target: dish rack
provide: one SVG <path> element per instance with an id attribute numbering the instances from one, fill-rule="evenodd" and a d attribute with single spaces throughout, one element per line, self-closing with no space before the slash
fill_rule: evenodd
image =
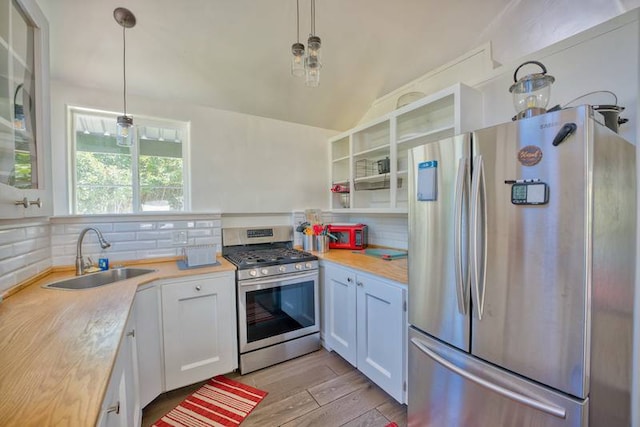
<path id="1" fill-rule="evenodd" d="M 387 157 L 379 160 L 360 159 L 355 162 L 355 172 L 354 187 L 356 191 L 367 190 L 375 190 L 390 189 L 390 165 L 389 158 Z M 398 187 L 401 187 L 402 179 L 398 177 Z"/>

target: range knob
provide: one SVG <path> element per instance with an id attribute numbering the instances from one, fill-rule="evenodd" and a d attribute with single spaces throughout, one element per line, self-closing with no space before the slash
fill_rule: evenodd
<path id="1" fill-rule="evenodd" d="M 309 269 L 312 268 L 312 264 L 311 262 L 307 262 L 305 265 L 305 268 Z"/>
<path id="2" fill-rule="evenodd" d="M 253 277 L 257 276 L 257 274 L 258 274 L 256 270 L 252 270 L 250 271 L 249 272 L 250 276 L 254 276 Z"/>
<path id="3" fill-rule="evenodd" d="M 269 274 L 269 270 L 265 268 L 261 270 L 261 272 L 264 276 L 265 275 Z"/>
<path id="4" fill-rule="evenodd" d="M 286 268 L 285 266 L 281 266 L 278 268 L 279 272 L 283 273 L 286 272 Z"/>
<path id="5" fill-rule="evenodd" d="M 296 264 L 295 267 L 296 270 L 301 270 L 303 267 L 303 265 L 301 264 Z"/>

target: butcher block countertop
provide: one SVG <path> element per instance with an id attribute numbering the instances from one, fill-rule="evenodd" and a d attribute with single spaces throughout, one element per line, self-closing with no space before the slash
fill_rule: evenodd
<path id="1" fill-rule="evenodd" d="M 386 260 L 355 251 L 344 249 L 332 249 L 324 253 L 314 252 L 320 259 L 336 263 L 368 273 L 379 276 L 407 285 L 408 283 L 407 257 L 390 260 Z"/>
<path id="2" fill-rule="evenodd" d="M 101 287 L 77 291 L 45 289 L 40 285 L 74 276 L 74 271 L 55 271 L 25 287 L 0 303 L 0 426 L 50 426 L 55 425 L 92 426 L 96 424 L 118 348 L 138 286 L 152 281 L 193 275 L 235 270 L 235 266 L 219 256 L 220 266 L 183 270 L 178 269 L 175 260 L 149 263 L 134 263 L 140 267 L 156 269 L 155 272 Z"/>

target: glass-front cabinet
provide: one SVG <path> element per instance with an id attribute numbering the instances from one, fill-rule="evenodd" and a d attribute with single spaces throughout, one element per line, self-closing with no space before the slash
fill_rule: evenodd
<path id="1" fill-rule="evenodd" d="M 51 191 L 46 190 L 50 185 L 45 159 L 50 152 L 48 92 L 48 26 L 45 18 L 34 0 L 0 0 L 0 218 L 18 218 L 51 215 Z"/>
<path id="2" fill-rule="evenodd" d="M 331 164 L 331 209 L 335 211 L 353 211 L 406 212 L 408 204 L 407 182 L 408 176 L 408 153 L 410 149 L 423 144 L 480 128 L 482 124 L 482 95 L 474 89 L 459 83 L 453 86 L 404 106 L 374 121 L 357 127 L 330 140 Z"/>

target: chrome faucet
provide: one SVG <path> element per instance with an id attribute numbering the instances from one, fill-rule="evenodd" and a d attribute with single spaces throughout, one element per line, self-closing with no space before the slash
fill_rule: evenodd
<path id="1" fill-rule="evenodd" d="M 91 227 L 87 227 L 80 232 L 77 243 L 76 266 L 76 277 L 85 274 L 85 269 L 91 265 L 89 264 L 85 264 L 83 259 L 81 246 L 85 235 L 88 231 L 93 230 L 97 235 L 101 248 L 104 249 L 108 248 L 112 245 L 105 240 L 102 234 L 98 229 Z"/>

